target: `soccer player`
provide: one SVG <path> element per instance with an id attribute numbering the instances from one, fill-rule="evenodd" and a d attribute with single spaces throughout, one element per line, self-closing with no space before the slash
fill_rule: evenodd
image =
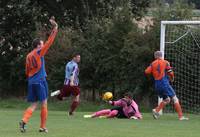
<path id="1" fill-rule="evenodd" d="M 163 56 L 161 51 L 157 51 L 154 53 L 155 61 L 152 62 L 149 67 L 146 68 L 145 73 L 147 75 L 148 75 L 152 74 L 155 81 L 155 89 L 160 98 L 164 99 L 163 100 L 156 108 L 152 110 L 154 119 L 158 119 L 159 117 L 159 111 L 165 107 L 165 105 L 169 104 L 171 100 L 173 101 L 175 109 L 176 110 L 178 114 L 179 120 L 188 120 L 188 118 L 184 117 L 182 111 L 181 104 L 180 106 L 179 100 L 176 95 L 175 92 L 169 82 L 169 79 L 172 83 L 174 80 L 174 73 L 168 61 L 163 59 L 162 56 Z"/>
<path id="2" fill-rule="evenodd" d="M 79 75 L 79 69 L 78 64 L 80 61 L 80 54 L 74 54 L 72 59 L 71 61 L 67 63 L 65 71 L 65 76 L 64 87 L 63 85 L 62 89 L 52 92 L 51 95 L 52 97 L 56 95 L 59 100 L 63 100 L 65 97 L 69 97 L 71 95 L 73 96 L 73 100 L 69 111 L 69 115 L 73 115 L 73 114 L 75 110 L 78 106 L 80 101 L 80 91 L 78 75 Z"/>
<path id="3" fill-rule="evenodd" d="M 123 98 L 116 101 L 109 101 L 109 104 L 115 106 L 115 107 L 111 109 L 107 109 L 101 110 L 90 115 L 84 115 L 84 118 L 96 118 L 94 117 L 112 118 L 116 117 L 119 118 L 136 119 L 142 119 L 142 116 L 140 112 L 137 104 L 132 98 L 131 94 L 129 93 L 125 93 Z"/>
<path id="4" fill-rule="evenodd" d="M 44 44 L 41 39 L 37 38 L 33 40 L 32 45 L 34 49 L 27 55 L 26 60 L 26 74 L 28 81 L 28 94 L 27 99 L 31 104 L 26 110 L 20 123 L 20 130 L 21 132 L 25 132 L 26 130 L 25 126 L 28 122 L 32 115 L 32 113 L 36 110 L 39 100 L 41 103 L 41 115 L 40 113 L 41 120 L 39 132 L 48 132 L 47 128 L 46 127 L 47 116 L 48 111 L 47 107 L 48 87 L 46 79 L 47 73 L 46 75 L 45 66 L 45 62 L 44 57 L 52 44 L 56 36 L 58 30 L 58 26 L 54 19 L 54 17 L 53 17 L 49 20 L 53 28 L 53 29 L 47 41 Z"/>

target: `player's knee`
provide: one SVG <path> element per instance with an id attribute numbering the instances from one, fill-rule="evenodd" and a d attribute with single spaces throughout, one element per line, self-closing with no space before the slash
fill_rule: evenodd
<path id="1" fill-rule="evenodd" d="M 165 99 L 164 98 L 164 102 L 167 104 L 169 104 L 171 100 L 169 97 Z"/>
<path id="2" fill-rule="evenodd" d="M 177 96 L 176 96 L 172 97 L 173 104 L 174 103 L 178 103 L 179 102 L 179 98 L 178 100 Z"/>
<path id="3" fill-rule="evenodd" d="M 43 101 L 41 104 L 42 107 L 47 107 L 47 101 Z"/>
<path id="4" fill-rule="evenodd" d="M 114 110 L 110 112 L 114 115 L 117 115 L 118 114 L 118 110 Z"/>
<path id="5" fill-rule="evenodd" d="M 80 102 L 80 95 L 78 95 L 74 97 L 74 101 L 79 102 Z"/>
<path id="6" fill-rule="evenodd" d="M 30 107 L 32 110 L 33 111 L 35 111 L 37 107 L 38 104 L 36 103 L 32 103 Z"/>

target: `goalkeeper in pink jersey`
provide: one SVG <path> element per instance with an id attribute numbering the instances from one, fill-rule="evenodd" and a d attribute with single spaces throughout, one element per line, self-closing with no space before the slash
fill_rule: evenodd
<path id="1" fill-rule="evenodd" d="M 125 95 L 124 93 L 124 98 L 120 99 L 116 101 L 109 101 L 109 104 L 113 106 L 115 106 L 115 107 L 111 109 L 107 109 L 101 110 L 90 115 L 84 115 L 85 118 L 93 118 L 97 117 L 112 118 L 116 117 L 119 118 L 137 119 L 142 119 L 142 116 L 139 110 L 137 103 L 133 100 L 131 95 L 130 93 L 126 93 Z"/>

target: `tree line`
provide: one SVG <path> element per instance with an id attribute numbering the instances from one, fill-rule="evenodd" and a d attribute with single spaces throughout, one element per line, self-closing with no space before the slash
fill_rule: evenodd
<path id="1" fill-rule="evenodd" d="M 176 20 L 191 19 L 193 6 L 185 2 L 178 0 L 172 3 L 168 6 L 161 0 L 157 4 L 152 16 L 152 24 L 146 29 L 138 27 L 138 25 L 135 21 L 145 17 L 146 13 L 153 2 L 150 0 L 143 0 L 139 1 L 135 0 L 99 0 L 95 1 L 83 0 L 73 0 L 69 1 L 59 0 L 46 0 L 42 1 L 24 0 L 17 1 L 13 0 L 8 0 L 0 2 L 0 54 L 0 96 L 22 96 L 26 95 L 26 89 L 25 66 L 24 68 L 26 54 L 32 50 L 31 43 L 35 37 L 39 37 L 46 39 L 49 33 L 48 18 L 53 14 L 56 18 L 60 26 L 58 35 L 46 58 L 46 67 L 48 76 L 50 92 L 59 88 L 63 85 L 65 64 L 70 60 L 73 52 L 80 52 L 82 60 L 80 64 L 80 79 L 82 91 L 82 95 L 87 99 L 96 100 L 98 95 L 105 91 L 112 91 L 117 96 L 128 90 L 132 92 L 139 101 L 151 104 L 151 99 L 153 95 L 152 83 L 147 80 L 144 75 L 144 70 L 153 59 L 153 52 L 159 49 L 160 31 L 160 20 Z"/>

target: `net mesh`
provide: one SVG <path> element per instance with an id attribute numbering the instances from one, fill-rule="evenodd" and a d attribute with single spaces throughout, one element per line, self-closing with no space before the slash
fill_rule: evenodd
<path id="1" fill-rule="evenodd" d="M 175 80 L 172 84 L 173 87 L 179 99 L 182 106 L 184 112 L 189 113 L 200 113 L 200 24 L 198 25 L 172 25 L 168 25 L 170 24 L 166 25 L 165 38 L 165 59 L 168 60 L 173 68 L 175 75 Z M 168 105 L 164 111 L 165 112 L 173 112 L 174 110 L 173 105 Z"/>

